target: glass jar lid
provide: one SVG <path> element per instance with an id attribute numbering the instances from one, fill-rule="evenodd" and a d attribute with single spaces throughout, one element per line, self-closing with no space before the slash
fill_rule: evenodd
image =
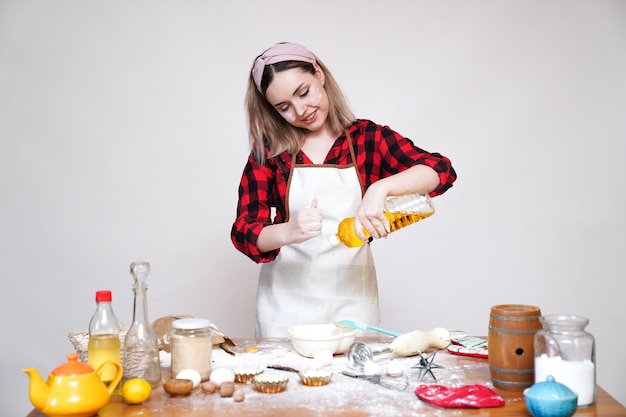
<path id="1" fill-rule="evenodd" d="M 211 323 L 208 319 L 198 318 L 185 318 L 181 319 L 175 320 L 172 324 L 173 329 L 189 330 L 202 329 L 206 329 L 210 327 Z"/>

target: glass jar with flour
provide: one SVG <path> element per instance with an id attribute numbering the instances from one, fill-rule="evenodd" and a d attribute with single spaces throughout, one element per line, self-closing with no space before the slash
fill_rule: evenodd
<path id="1" fill-rule="evenodd" d="M 549 374 L 558 382 L 564 384 L 578 395 L 578 408 L 595 406 L 596 400 L 595 341 L 593 336 L 584 330 L 590 320 L 584 317 L 573 315 L 549 315 L 539 318 L 544 328 L 536 333 L 534 341 L 535 363 L 535 382 L 544 382 Z"/>
<path id="2" fill-rule="evenodd" d="M 212 341 L 212 333 L 210 327 L 211 324 L 209 320 L 200 318 L 186 318 L 175 320 L 172 324 L 172 331 L 170 337 L 171 361 L 171 371 L 174 376 L 183 370 L 190 369 L 197 371 L 200 375 L 201 381 L 209 380 L 211 371 Z"/>

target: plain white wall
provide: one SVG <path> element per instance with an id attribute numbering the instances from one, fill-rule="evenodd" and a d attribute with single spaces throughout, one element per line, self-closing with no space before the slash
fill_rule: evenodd
<path id="1" fill-rule="evenodd" d="M 235 213 L 238 180 L 248 152 L 243 96 L 252 58 L 277 41 L 290 40 L 308 45 L 333 71 L 358 115 L 393 127 L 426 149 L 450 156 L 460 176 L 454 188 L 435 200 L 437 212 L 434 217 L 373 244 L 379 275 L 383 326 L 399 331 L 426 330 L 440 325 L 486 336 L 490 306 L 506 302 L 538 305 L 544 313 L 573 313 L 591 318 L 588 330 L 597 337 L 598 383 L 626 405 L 624 352 L 625 232 L 624 158 L 626 151 L 626 1 L 320 1 L 304 4 L 289 0 L 243 1 L 62 1 L 0 0 L 0 251 L 2 354 L 2 415 L 23 416 L 31 409 L 23 367 L 37 367 L 44 377 L 72 351 L 67 333 L 87 329 L 96 289 L 111 288 L 117 315 L 128 325 L 132 315 L 130 261 L 149 260 L 152 266 L 148 296 L 150 319 L 181 312 L 209 318 L 231 337 L 253 336 L 257 266 L 231 247 L 229 232 Z"/>

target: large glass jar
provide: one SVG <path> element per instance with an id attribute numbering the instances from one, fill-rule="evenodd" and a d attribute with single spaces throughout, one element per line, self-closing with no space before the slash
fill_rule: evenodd
<path id="1" fill-rule="evenodd" d="M 534 348 L 535 356 L 535 382 L 544 382 L 549 374 L 558 382 L 564 384 L 578 395 L 578 407 L 581 408 L 593 406 L 596 402 L 595 340 L 593 336 L 584 330 L 590 320 L 584 317 L 573 315 L 549 315 L 540 317 L 543 328 L 535 334 Z"/>
<path id="2" fill-rule="evenodd" d="M 202 381 L 209 381 L 211 370 L 212 342 L 212 333 L 210 329 L 210 321 L 206 319 L 196 318 L 186 318 L 177 320 L 172 323 L 173 330 L 170 336 L 171 362 L 171 372 L 174 377 L 181 371 L 185 369 L 193 369 L 199 373 Z"/>

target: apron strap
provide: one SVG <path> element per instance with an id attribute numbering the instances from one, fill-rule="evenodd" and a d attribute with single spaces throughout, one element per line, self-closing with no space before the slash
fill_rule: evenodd
<path id="1" fill-rule="evenodd" d="M 361 195 L 363 196 L 365 192 L 365 188 L 360 175 L 356 162 L 356 158 L 352 141 L 351 137 L 348 131 L 349 130 L 345 130 L 346 139 L 348 142 L 348 144 L 352 160 L 352 164 L 355 168 L 357 172 L 357 178 L 359 182 L 361 189 Z"/>

